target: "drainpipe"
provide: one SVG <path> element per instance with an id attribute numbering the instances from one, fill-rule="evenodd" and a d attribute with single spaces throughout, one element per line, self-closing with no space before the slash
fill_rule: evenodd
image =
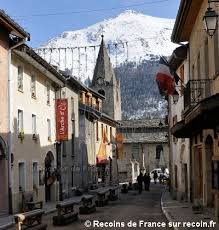
<path id="1" fill-rule="evenodd" d="M 24 38 L 24 40 L 9 48 L 8 55 L 8 130 L 9 128 L 8 137 L 8 194 L 9 210 L 9 214 L 13 214 L 12 199 L 12 181 L 11 162 L 12 147 L 13 143 L 13 107 L 13 80 L 11 68 L 11 64 L 12 50 L 21 45 L 25 43 L 26 40 Z"/>

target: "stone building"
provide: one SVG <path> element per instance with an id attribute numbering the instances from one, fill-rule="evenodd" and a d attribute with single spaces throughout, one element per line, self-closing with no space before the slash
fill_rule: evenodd
<path id="1" fill-rule="evenodd" d="M 81 92 L 79 107 L 80 112 L 79 117 L 79 122 L 80 130 L 79 139 L 80 155 L 77 162 L 77 169 L 82 170 L 82 174 L 78 181 L 78 186 L 86 189 L 91 187 L 92 185 L 96 185 L 99 183 L 106 185 L 112 184 L 117 182 L 117 165 L 116 150 L 114 141 L 116 133 L 116 128 L 117 122 L 102 112 L 102 102 L 105 98 L 101 95 L 91 89 L 87 88 L 88 89 Z"/>
<path id="2" fill-rule="evenodd" d="M 174 197 L 181 200 L 189 201 L 191 197 L 190 195 L 191 185 L 191 173 L 190 147 L 190 143 L 188 138 L 177 138 L 170 133 L 169 137 L 170 151 L 170 174 L 172 183 L 171 187 Z M 169 120 L 168 124 L 170 129 L 179 121 L 181 120 L 184 108 L 184 86 L 188 81 L 189 63 L 187 57 L 188 47 L 186 44 L 175 49 L 172 54 L 168 61 L 170 68 L 176 72 L 180 78 L 180 80 L 176 88 L 178 95 L 168 97 L 168 102 Z"/>
<path id="3" fill-rule="evenodd" d="M 175 23 L 171 39 L 174 43 L 189 42 L 188 56 L 187 54 L 189 64 L 188 81 L 184 90 L 184 109 L 182 112 L 182 116 L 173 126 L 171 130 L 173 135 L 178 138 L 190 138 L 191 185 L 191 197 L 194 204 L 201 204 L 214 212 L 217 219 L 219 219 L 219 159 L 218 136 L 218 115 L 219 107 L 218 103 L 219 81 L 219 44 L 218 40 L 219 34 L 218 25 L 214 34 L 210 37 L 203 28 L 203 17 L 209 10 L 209 5 L 218 15 L 219 11 L 216 3 L 205 0 L 189 1 L 181 0 L 180 6 Z"/>
<path id="4" fill-rule="evenodd" d="M 7 15 L 4 11 L 0 10 L 0 67 L 1 71 L 0 84 L 1 89 L 0 92 L 0 106 L 1 110 L 0 121 L 0 179 L 1 183 L 0 190 L 0 216 L 7 214 L 12 212 L 12 183 L 10 171 L 11 163 L 11 154 L 12 152 L 10 143 L 12 139 L 12 127 L 9 121 L 11 105 L 10 106 L 11 92 L 9 89 L 12 82 L 12 76 L 10 72 L 11 53 L 14 48 L 18 45 L 24 42 L 30 38 L 30 35 L 21 27 Z"/>
<path id="5" fill-rule="evenodd" d="M 94 75 L 92 81 L 91 88 L 98 92 L 98 93 L 103 95 L 106 98 L 103 102 L 103 112 L 113 119 L 116 120 L 121 120 L 121 101 L 120 82 L 116 77 L 110 61 L 110 58 L 107 52 L 104 41 L 102 35 L 102 39 L 98 56 L 94 72 Z"/>
<path id="6" fill-rule="evenodd" d="M 117 128 L 117 133 L 122 133 L 124 138 L 123 145 L 124 143 L 124 154 L 122 158 L 118 160 L 119 180 L 121 182 L 130 182 L 134 183 L 140 171 L 144 172 L 142 173 L 149 172 L 156 168 L 168 168 L 169 162 L 168 132 L 168 128 L 164 120 L 156 119 L 150 120 L 125 120 L 119 121 L 120 125 Z"/>
<path id="7" fill-rule="evenodd" d="M 35 201 L 41 201 L 46 202 L 59 200 L 58 193 L 58 180 L 50 184 L 51 175 L 57 166 L 56 144 L 55 146 L 56 136 L 55 105 L 56 94 L 60 94 L 60 88 L 64 86 L 64 78 L 59 72 L 34 52 L 31 48 L 26 45 L 21 45 L 12 51 L 11 69 L 13 80 L 13 84 L 11 88 L 13 100 L 10 101 L 12 108 L 11 112 L 12 116 L 12 121 L 13 133 L 11 146 L 13 159 L 11 168 L 13 181 L 12 194 L 13 212 L 17 212 L 21 210 L 23 203 L 23 199 L 27 193 L 32 194 Z"/>

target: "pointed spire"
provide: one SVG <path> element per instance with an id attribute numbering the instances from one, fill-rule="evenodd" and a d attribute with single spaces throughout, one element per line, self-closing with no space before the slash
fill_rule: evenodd
<path id="1" fill-rule="evenodd" d="M 114 74 L 112 66 L 110 62 L 110 60 L 104 40 L 104 36 L 102 33 L 101 38 L 101 42 L 99 51 L 94 72 L 93 81 L 92 79 L 92 83 L 93 87 L 96 83 L 98 78 L 102 78 L 106 81 L 110 82 L 111 81 Z"/>

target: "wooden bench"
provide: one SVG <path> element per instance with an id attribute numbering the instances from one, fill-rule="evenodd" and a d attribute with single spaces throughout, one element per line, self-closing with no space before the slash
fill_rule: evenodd
<path id="1" fill-rule="evenodd" d="M 53 225 L 58 226 L 63 226 L 71 223 L 77 220 L 78 218 L 78 213 L 74 211 L 74 205 L 79 204 L 81 201 L 81 197 L 77 197 L 67 201 L 60 202 L 56 205 L 57 211 L 57 216 L 53 216 Z"/>
<path id="2" fill-rule="evenodd" d="M 118 194 L 117 190 L 121 187 L 117 186 L 111 186 L 109 189 L 109 196 L 108 197 L 109 201 L 114 201 L 118 199 Z"/>
<path id="3" fill-rule="evenodd" d="M 101 188 L 94 190 L 90 190 L 90 192 L 88 193 L 92 194 L 96 194 L 97 196 L 97 200 L 95 202 L 97 207 L 102 207 L 108 204 L 108 200 L 109 188 Z"/>
<path id="4" fill-rule="evenodd" d="M 36 209 L 31 211 L 19 214 L 18 214 L 14 216 L 16 225 L 16 230 L 22 230 L 26 229 L 37 230 L 46 230 L 47 228 L 47 224 L 42 224 L 42 216 L 44 213 L 45 212 L 41 209 Z"/>
<path id="5" fill-rule="evenodd" d="M 34 201 L 33 198 L 33 192 L 24 192 L 22 195 L 22 212 L 26 212 L 37 209 L 42 209 L 43 205 L 43 202 L 41 201 Z"/>
<path id="6" fill-rule="evenodd" d="M 95 197 L 94 195 L 84 195 L 81 200 L 82 201 L 82 205 L 83 206 L 79 207 L 79 213 L 82 214 L 88 214 L 92 213 L 96 211 L 96 206 L 93 201 Z"/>

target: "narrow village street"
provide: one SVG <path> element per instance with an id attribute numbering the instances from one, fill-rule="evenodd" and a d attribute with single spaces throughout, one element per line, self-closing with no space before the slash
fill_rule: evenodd
<path id="1" fill-rule="evenodd" d="M 165 222 L 167 221 L 165 217 L 162 212 L 160 204 L 161 198 L 162 193 L 164 189 L 164 186 L 157 184 L 156 185 L 152 184 L 151 191 L 144 191 L 139 196 L 138 191 L 130 191 L 126 194 L 121 194 L 121 192 L 117 201 L 110 202 L 107 206 L 101 207 L 97 207 L 97 211 L 89 215 L 79 215 L 79 220 L 73 223 L 66 226 L 60 227 L 54 227 L 52 224 L 52 217 L 56 214 L 54 213 L 49 214 L 43 217 L 43 223 L 48 223 L 48 230 L 53 229 L 61 229 L 66 230 L 75 229 L 79 230 L 86 229 L 171 229 L 162 227 L 158 228 L 153 228 L 141 227 L 127 227 L 128 222 L 132 221 L 137 223 L 137 226 L 139 225 L 139 221 L 143 220 L 145 222 Z M 94 221 L 107 222 L 112 223 L 113 221 L 125 223 L 125 227 L 120 227 L 115 228 L 111 227 L 84 227 L 88 220 L 92 222 Z M 10 228 L 10 230 L 14 230 L 15 228 Z"/>
<path id="2" fill-rule="evenodd" d="M 120 194 L 118 201 L 110 202 L 109 205 L 102 207 L 97 207 L 97 211 L 95 213 L 88 215 L 79 215 L 79 221 L 76 222 L 65 227 L 54 227 L 52 224 L 52 216 L 55 214 L 46 215 L 43 221 L 48 224 L 48 230 L 53 229 L 75 229 L 79 230 L 86 229 L 85 221 L 89 220 L 89 221 L 93 222 L 94 220 L 100 221 L 105 223 L 114 221 L 119 222 L 124 222 L 126 226 L 128 222 L 132 220 L 138 224 L 140 220 L 151 222 L 165 222 L 166 219 L 162 212 L 160 204 L 161 197 L 164 187 L 158 184 L 154 185 L 153 184 L 150 192 L 143 191 L 141 195 L 138 194 L 138 191 L 130 191 L 126 194 Z M 89 227 L 88 229 L 113 229 L 109 227 L 108 228 L 100 227 Z M 139 228 L 134 226 L 133 229 L 143 229 L 143 227 Z M 126 227 L 121 227 L 121 229 L 129 229 Z M 161 228 L 149 228 L 152 229 L 161 229 Z M 114 229 L 120 229 L 118 227 Z M 162 228 L 163 230 L 167 228 Z M 132 227 L 129 228 L 132 229 Z"/>

